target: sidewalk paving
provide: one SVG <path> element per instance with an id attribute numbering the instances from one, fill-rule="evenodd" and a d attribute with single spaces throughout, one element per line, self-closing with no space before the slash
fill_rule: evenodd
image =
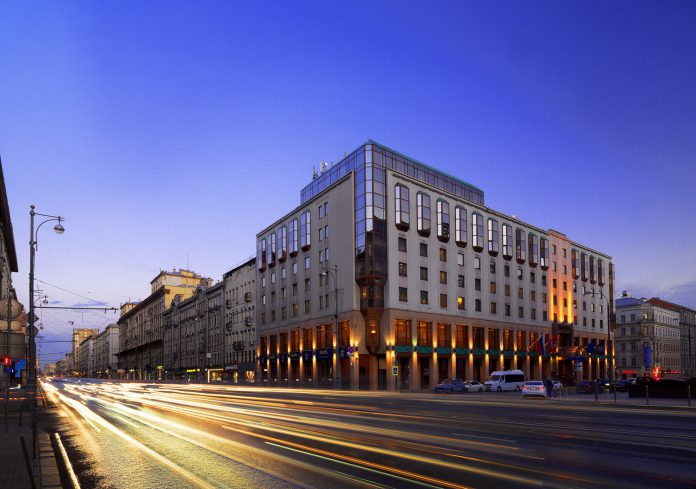
<path id="1" fill-rule="evenodd" d="M 36 458 L 32 458 L 32 435 L 30 406 L 28 398 L 24 390 L 9 390 L 9 397 L 7 391 L 0 394 L 0 489 L 32 489 L 32 484 L 23 450 L 21 440 L 23 436 L 34 479 L 34 487 L 41 489 L 57 489 L 62 487 L 57 465 L 48 433 L 38 431 L 38 449 Z M 37 416 L 41 415 L 40 408 Z"/>

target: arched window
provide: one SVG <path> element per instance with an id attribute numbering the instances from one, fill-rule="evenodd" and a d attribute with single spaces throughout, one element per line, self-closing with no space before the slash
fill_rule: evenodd
<path id="1" fill-rule="evenodd" d="M 582 281 L 586 281 L 588 280 L 587 267 L 587 257 L 586 253 L 582 252 L 581 255 L 580 265 L 581 269 L 581 277 Z"/>
<path id="2" fill-rule="evenodd" d="M 602 287 L 605 283 L 604 262 L 604 260 L 602 259 L 598 259 L 598 284 Z"/>
<path id="3" fill-rule="evenodd" d="M 531 267 L 536 267 L 538 263 L 539 258 L 538 239 L 536 235 L 530 232 L 528 235 L 529 259 L 529 263 Z"/>
<path id="4" fill-rule="evenodd" d="M 595 262 L 595 257 L 590 255 L 589 260 L 589 269 L 590 283 L 594 284 L 596 283 Z"/>
<path id="5" fill-rule="evenodd" d="M 267 249 L 267 263 L 269 267 L 274 267 L 276 259 L 276 233 L 271 233 L 267 239 L 268 248 Z"/>
<path id="6" fill-rule="evenodd" d="M 430 213 L 430 196 L 419 191 L 417 194 L 417 230 L 420 235 L 426 237 L 430 235 L 431 226 Z"/>
<path id="7" fill-rule="evenodd" d="M 483 250 L 484 243 L 483 226 L 483 216 L 475 211 L 472 215 L 472 247 L 474 251 L 479 252 Z"/>
<path id="8" fill-rule="evenodd" d="M 455 209 L 455 241 L 457 245 L 461 247 L 465 247 L 467 243 L 467 214 L 466 209 L 457 206 Z"/>
<path id="9" fill-rule="evenodd" d="M 516 229 L 516 240 L 515 238 L 516 246 L 516 259 L 518 263 L 523 264 L 526 260 L 526 254 L 527 256 L 526 247 L 526 239 L 524 230 L 520 229 Z"/>
<path id="10" fill-rule="evenodd" d="M 512 226 L 504 223 L 502 226 L 503 253 L 504 259 L 509 260 L 513 257 L 513 245 Z"/>
<path id="11" fill-rule="evenodd" d="M 540 240 L 540 245 L 541 261 L 540 265 L 543 270 L 547 270 L 549 267 L 550 256 L 549 251 L 549 242 L 547 238 L 542 237 Z"/>
<path id="12" fill-rule="evenodd" d="M 395 187 L 395 223 L 397 228 L 404 231 L 408 230 L 410 226 L 409 199 L 409 191 L 408 187 L 398 184 Z"/>
<path id="13" fill-rule="evenodd" d="M 450 232 L 449 205 L 449 203 L 440 199 L 436 201 L 437 209 L 437 237 L 439 241 L 445 242 L 449 242 Z"/>
<path id="14" fill-rule="evenodd" d="M 297 254 L 298 250 L 298 222 L 296 218 L 290 221 L 288 226 L 289 230 L 289 254 L 292 258 Z"/>
<path id="15" fill-rule="evenodd" d="M 281 263 L 285 261 L 287 256 L 287 227 L 284 225 L 279 228 L 277 235 L 277 247 L 278 259 Z"/>
<path id="16" fill-rule="evenodd" d="M 257 265 L 259 271 L 264 271 L 266 268 L 266 241 L 264 237 L 258 241 L 257 246 Z"/>
<path id="17" fill-rule="evenodd" d="M 578 252 L 576 249 L 572 249 L 571 254 L 571 259 L 572 273 L 573 279 L 578 279 L 580 275 L 580 264 L 579 259 Z"/>
<path id="18" fill-rule="evenodd" d="M 499 249 L 499 234 L 498 221 L 492 218 L 488 218 L 488 251 L 491 256 L 497 256 Z"/>
<path id="19" fill-rule="evenodd" d="M 300 217 L 300 246 L 303 251 L 305 251 L 309 249 L 311 245 L 311 210 L 306 210 Z"/>

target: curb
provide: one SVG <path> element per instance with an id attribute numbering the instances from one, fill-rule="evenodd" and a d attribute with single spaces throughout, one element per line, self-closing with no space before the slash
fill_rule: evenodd
<path id="1" fill-rule="evenodd" d="M 46 433 L 41 433 L 39 440 L 39 460 L 41 468 L 41 487 L 44 489 L 59 489 L 63 488 L 57 462 L 52 445 L 50 435 Z"/>

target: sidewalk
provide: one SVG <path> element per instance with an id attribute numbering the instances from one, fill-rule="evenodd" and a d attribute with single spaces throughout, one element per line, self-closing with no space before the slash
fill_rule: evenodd
<path id="1" fill-rule="evenodd" d="M 38 449 L 36 458 L 32 458 L 32 440 L 31 417 L 29 400 L 23 389 L 9 391 L 9 398 L 4 390 L 0 395 L 0 461 L 0 489 L 32 489 L 32 481 L 22 447 L 21 441 L 23 437 L 33 477 L 33 487 L 44 489 L 57 489 L 62 487 L 58 470 L 49 435 L 42 431 L 38 431 Z M 37 415 L 41 415 L 41 409 Z"/>
<path id="2" fill-rule="evenodd" d="M 652 406 L 665 408 L 684 409 L 692 409 L 696 415 L 696 400 L 692 399 L 690 408 L 687 398 L 649 398 L 646 406 L 646 398 L 630 398 L 626 392 L 616 392 L 616 402 L 613 393 L 603 393 L 597 395 L 597 404 L 608 404 L 622 406 L 648 407 Z M 577 395 L 571 388 L 571 392 L 564 392 L 552 400 L 567 401 L 583 403 L 595 403 L 595 394 L 581 394 Z"/>

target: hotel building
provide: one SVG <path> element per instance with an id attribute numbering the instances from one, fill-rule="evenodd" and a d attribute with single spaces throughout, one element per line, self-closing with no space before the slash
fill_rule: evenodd
<path id="1" fill-rule="evenodd" d="M 330 169 L 324 169 L 301 192 L 300 205 L 257 233 L 256 316 L 260 381 L 267 384 L 327 386 L 367 389 L 428 389 L 444 378 L 484 379 L 495 369 L 522 369 L 528 379 L 555 376 L 567 381 L 605 377 L 607 361 L 603 354 L 587 353 L 584 345 L 606 341 L 613 300 L 613 267 L 610 256 L 573 241 L 559 231 L 542 229 L 485 206 L 483 190 L 369 140 Z M 556 345 L 548 354 L 538 354 L 534 347 L 543 334 Z"/>

